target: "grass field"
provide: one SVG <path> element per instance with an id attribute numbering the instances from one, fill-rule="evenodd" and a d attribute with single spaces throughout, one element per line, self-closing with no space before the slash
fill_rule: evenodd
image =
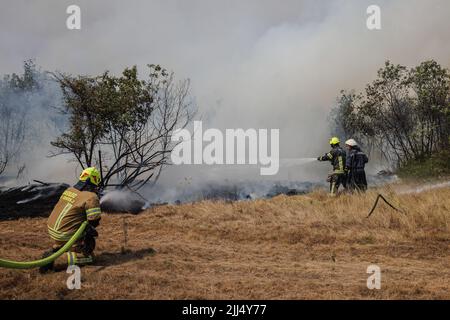
<path id="1" fill-rule="evenodd" d="M 168 205 L 154 208 L 139 215 L 103 215 L 96 253 L 96 264 L 82 268 L 82 290 L 68 290 L 65 283 L 69 275 L 63 271 L 41 275 L 35 270 L 24 271 L 0 269 L 0 299 L 280 299 L 450 299 L 450 186 L 418 193 L 395 194 L 390 187 L 382 190 L 373 190 L 364 195 L 345 195 L 331 199 L 322 190 L 301 196 L 279 196 L 273 199 L 226 203 L 206 201 L 176 206 Z M 46 232 L 46 220 L 42 218 L 0 222 L 0 257 L 17 260 L 31 260 L 39 257 L 51 244 Z M 372 264 L 379 265 L 382 274 L 380 290 L 369 290 L 366 285 L 368 275 L 365 270 Z M 365 218 L 379 191 L 406 213 L 396 212 L 382 202 L 370 218 Z"/>

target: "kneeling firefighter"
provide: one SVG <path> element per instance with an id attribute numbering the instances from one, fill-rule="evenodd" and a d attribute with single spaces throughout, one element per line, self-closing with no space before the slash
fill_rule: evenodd
<path id="1" fill-rule="evenodd" d="M 348 173 L 347 184 L 350 191 L 358 191 L 363 192 L 367 190 L 367 183 L 365 171 L 365 165 L 368 161 L 367 155 L 363 152 L 354 139 L 350 139 L 346 141 L 346 146 L 348 150 L 348 155 L 346 161 L 346 169 Z"/>
<path id="2" fill-rule="evenodd" d="M 72 247 L 69 251 L 56 260 L 57 263 L 60 258 L 69 265 L 79 265 L 88 264 L 93 262 L 92 254 L 95 248 L 95 239 L 98 235 L 96 228 L 99 224 L 101 217 L 101 210 L 97 193 L 101 178 L 98 170 L 94 167 L 90 167 L 85 169 L 81 174 L 77 183 L 64 191 L 49 217 L 48 222 L 48 231 L 50 236 L 54 241 L 53 249 L 45 253 L 44 257 L 48 256 L 57 251 L 68 241 L 79 228 L 83 222 L 88 221 L 88 225 L 84 234 Z M 40 268 L 40 272 L 45 272 L 52 269 L 55 262 Z"/>
<path id="3" fill-rule="evenodd" d="M 331 151 L 324 155 L 317 158 L 317 160 L 322 161 L 330 161 L 332 165 L 333 169 L 332 174 L 328 177 L 327 181 L 330 182 L 330 194 L 334 196 L 337 194 L 338 189 L 341 184 L 346 188 L 346 175 L 345 171 L 346 153 L 340 146 L 340 142 L 337 137 L 333 137 L 330 141 Z"/>

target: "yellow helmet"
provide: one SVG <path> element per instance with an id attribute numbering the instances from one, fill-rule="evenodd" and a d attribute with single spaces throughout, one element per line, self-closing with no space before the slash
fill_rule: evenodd
<path id="1" fill-rule="evenodd" d="M 79 178 L 80 181 L 85 181 L 89 179 L 91 183 L 97 186 L 100 184 L 101 179 L 99 171 L 94 167 L 91 167 L 84 169 Z"/>
<path id="2" fill-rule="evenodd" d="M 335 145 L 340 143 L 340 140 L 336 137 L 332 137 L 330 141 L 330 145 Z"/>

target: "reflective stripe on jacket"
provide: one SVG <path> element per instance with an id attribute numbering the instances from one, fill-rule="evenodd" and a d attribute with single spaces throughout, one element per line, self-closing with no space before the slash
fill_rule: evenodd
<path id="1" fill-rule="evenodd" d="M 95 193 L 86 191 L 80 191 L 72 187 L 70 187 L 64 191 L 49 217 L 47 222 L 49 235 L 52 239 L 63 242 L 68 241 L 71 237 L 78 229 L 85 220 L 98 220 L 101 216 L 100 206 L 98 197 Z"/>
<path id="2" fill-rule="evenodd" d="M 340 174 L 345 174 L 346 153 L 340 146 L 334 148 L 329 152 L 320 158 L 321 161 L 330 161 L 333 167 L 333 173 Z"/>

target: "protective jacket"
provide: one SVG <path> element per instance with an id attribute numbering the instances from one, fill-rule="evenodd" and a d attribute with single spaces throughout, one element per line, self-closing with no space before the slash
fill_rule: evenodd
<path id="1" fill-rule="evenodd" d="M 344 168 L 345 170 L 346 157 L 346 153 L 341 147 L 337 146 L 337 147 L 330 149 L 332 150 L 318 159 L 321 161 L 330 161 L 333 167 L 333 173 L 338 174 L 343 174 L 345 173 Z"/>
<path id="2" fill-rule="evenodd" d="M 349 152 L 346 162 L 346 169 L 348 172 L 348 178 L 347 185 L 350 190 L 354 190 L 365 191 L 367 188 L 367 183 L 365 171 L 365 165 L 368 161 L 367 155 L 363 153 L 359 147 L 353 147 Z"/>
<path id="3" fill-rule="evenodd" d="M 48 224 L 48 231 L 51 238 L 59 242 L 67 242 L 78 229 L 83 222 L 87 220 L 91 222 L 98 221 L 101 217 L 101 213 L 99 199 L 95 193 L 87 191 L 81 191 L 71 187 L 70 187 L 64 191 L 49 217 L 47 224 Z"/>
<path id="4" fill-rule="evenodd" d="M 349 152 L 349 153 L 346 159 L 346 164 L 345 166 L 347 170 L 355 172 L 364 170 L 365 166 L 365 165 L 368 161 L 368 158 L 366 154 L 362 152 L 362 150 L 358 147 L 353 147 Z"/>

